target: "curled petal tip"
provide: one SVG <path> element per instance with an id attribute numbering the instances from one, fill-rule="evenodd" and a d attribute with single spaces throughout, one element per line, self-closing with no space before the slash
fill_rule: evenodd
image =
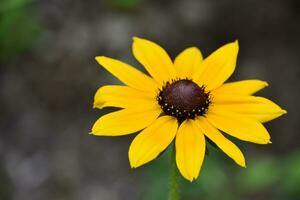
<path id="1" fill-rule="evenodd" d="M 95 60 L 97 60 L 97 61 L 102 59 L 103 58 L 105 57 L 103 56 L 97 56 L 96 55 Z"/>
<path id="2" fill-rule="evenodd" d="M 94 103 L 93 105 L 93 109 L 100 109 L 104 108 L 105 105 L 104 104 Z"/>
<path id="3" fill-rule="evenodd" d="M 240 166 L 244 168 L 246 168 L 246 164 L 245 161 L 242 161 L 242 163 L 239 163 Z"/>
<path id="4" fill-rule="evenodd" d="M 191 177 L 185 179 L 189 180 L 188 181 L 192 183 L 195 179 L 194 177 L 189 178 Z"/>
<path id="5" fill-rule="evenodd" d="M 141 39 L 142 38 L 136 37 L 138 36 L 133 36 L 132 39 L 134 41 Z"/>
<path id="6" fill-rule="evenodd" d="M 263 82 L 265 87 L 269 86 L 268 82 L 264 81 Z"/>
<path id="7" fill-rule="evenodd" d="M 131 170 L 132 169 L 134 169 L 138 167 L 137 165 L 130 163 Z"/>
<path id="8" fill-rule="evenodd" d="M 103 62 L 105 62 L 105 59 L 109 58 L 105 56 L 96 56 L 95 59 L 98 63 L 102 65 Z"/>
<path id="9" fill-rule="evenodd" d="M 287 111 L 283 109 L 282 112 L 283 114 L 287 114 Z"/>
<path id="10" fill-rule="evenodd" d="M 242 163 L 238 163 L 240 167 L 245 168 L 246 168 L 246 164 L 244 160 Z"/>
<path id="11" fill-rule="evenodd" d="M 96 109 L 97 108 L 96 103 L 93 103 L 93 109 Z"/>
<path id="12" fill-rule="evenodd" d="M 239 41 L 237 39 L 233 42 L 229 44 L 232 44 L 235 48 L 239 48 Z"/>
<path id="13" fill-rule="evenodd" d="M 134 169 L 138 167 L 135 161 L 129 156 L 129 162 L 131 169 Z"/>

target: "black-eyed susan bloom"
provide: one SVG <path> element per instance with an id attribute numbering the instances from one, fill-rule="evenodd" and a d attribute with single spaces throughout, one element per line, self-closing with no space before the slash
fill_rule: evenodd
<path id="1" fill-rule="evenodd" d="M 191 181 L 197 178 L 205 155 L 206 143 L 206 137 L 212 141 L 240 166 L 245 167 L 245 159 L 240 149 L 223 135 L 221 131 L 241 140 L 261 144 L 270 144 L 270 135 L 262 124 L 280 116 L 286 112 L 273 102 L 265 98 L 251 95 L 267 86 L 266 82 L 258 80 L 246 80 L 228 83 L 224 83 L 235 70 L 239 46 L 237 41 L 225 45 L 203 60 L 200 50 L 195 47 L 188 48 L 178 55 L 173 63 L 164 49 L 151 41 L 134 37 L 132 49 L 134 56 L 145 68 L 151 76 L 146 75 L 129 65 L 117 60 L 102 56 L 96 57 L 97 61 L 107 70 L 125 84 L 125 86 L 110 85 L 101 87 L 96 93 L 93 106 L 97 108 L 112 107 L 118 107 L 123 109 L 105 115 L 96 121 L 92 129 L 92 134 L 100 136 L 117 136 L 129 134 L 140 131 L 131 144 L 129 150 L 129 159 L 131 167 L 136 168 L 154 159 L 175 139 L 176 151 L 176 164 L 182 176 Z"/>

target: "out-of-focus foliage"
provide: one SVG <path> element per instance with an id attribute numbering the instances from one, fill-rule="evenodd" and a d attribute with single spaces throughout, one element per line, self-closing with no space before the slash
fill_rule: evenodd
<path id="1" fill-rule="evenodd" d="M 128 10 L 136 8 L 142 1 L 143 0 L 110 0 L 109 2 L 114 6 L 121 9 Z"/>
<path id="2" fill-rule="evenodd" d="M 0 181 L 1 179 L 0 184 L 0 198 L 1 200 L 3 199 L 7 200 L 12 199 L 12 196 L 13 190 L 11 182 L 9 178 L 5 172 L 6 172 L 3 166 L 2 167 L 2 163 L 0 160 Z"/>
<path id="3" fill-rule="evenodd" d="M 28 6 L 33 0 L 1 0 L 0 3 L 0 61 L 5 61 L 11 59 L 15 55 L 31 47 L 34 40 L 40 31 L 40 27 L 37 21 L 29 10 Z"/>
<path id="4" fill-rule="evenodd" d="M 254 193 L 263 199 L 268 199 L 279 200 L 288 197 L 291 199 L 297 199 L 300 194 L 299 186 L 300 184 L 300 150 L 282 157 L 266 155 L 262 156 L 248 157 L 248 164 L 246 169 L 240 168 L 229 159 L 225 159 L 223 153 L 209 147 L 210 155 L 206 157 L 199 179 L 191 183 L 181 178 L 181 189 L 180 193 L 183 199 L 195 200 L 200 198 L 203 200 L 216 200 L 221 198 L 225 200 L 239 200 Z M 166 199 L 168 187 L 168 174 L 170 166 L 170 154 L 169 150 L 157 160 L 147 166 L 143 169 L 146 177 L 143 182 L 146 189 L 143 196 L 145 200 L 156 199 Z"/>
<path id="5" fill-rule="evenodd" d="M 298 151 L 291 154 L 286 158 L 278 162 L 278 165 L 281 164 L 280 166 L 284 166 L 282 168 L 283 177 L 285 177 L 282 181 L 282 189 L 287 196 L 290 196 L 291 199 L 295 199 L 299 198 L 300 194 L 300 188 L 299 190 L 300 182 L 300 151 Z"/>

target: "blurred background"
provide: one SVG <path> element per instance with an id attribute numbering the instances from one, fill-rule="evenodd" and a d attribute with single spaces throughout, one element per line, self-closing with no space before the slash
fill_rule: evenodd
<path id="1" fill-rule="evenodd" d="M 173 59 L 185 47 L 198 46 L 205 57 L 225 43 L 239 39 L 240 49 L 237 69 L 231 80 L 248 79 L 261 79 L 269 82 L 270 86 L 258 94 L 276 101 L 280 105 L 288 111 L 287 115 L 266 124 L 272 136 L 272 145 L 258 145 L 240 142 L 231 138 L 240 146 L 247 159 L 247 168 L 243 170 L 221 152 L 209 147 L 209 154 L 206 158 L 199 179 L 191 184 L 181 178 L 181 199 L 194 200 L 213 200 L 222 199 L 229 200 L 252 199 L 265 200 L 300 199 L 300 146 L 299 100 L 300 68 L 299 63 L 300 49 L 300 0 L 275 0 L 271 1 L 249 0 L 242 1 L 226 0 L 175 0 L 171 1 L 125 0 L 0 0 L 0 7 L 0 143 L 0 200 L 155 200 L 166 199 L 169 176 L 170 159 L 169 150 L 156 160 L 145 166 L 134 170 L 130 169 L 127 154 L 129 145 L 135 135 L 120 137 L 96 137 L 88 134 L 94 121 L 111 109 L 97 110 L 92 109 L 93 96 L 98 87 L 107 84 L 120 84 L 117 80 L 95 62 L 94 57 L 98 55 L 105 55 L 119 59 L 143 69 L 132 57 L 131 48 L 132 36 L 144 37 L 162 45 Z"/>

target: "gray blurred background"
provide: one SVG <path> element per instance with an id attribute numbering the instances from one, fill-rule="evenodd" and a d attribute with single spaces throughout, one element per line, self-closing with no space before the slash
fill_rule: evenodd
<path id="1" fill-rule="evenodd" d="M 223 44 L 239 39 L 240 49 L 237 69 L 231 80 L 262 78 L 271 85 L 259 94 L 275 101 L 288 111 L 288 115 L 266 124 L 271 134 L 273 144 L 264 146 L 240 142 L 231 138 L 241 147 L 247 159 L 247 169 L 241 169 L 222 153 L 210 148 L 199 178 L 196 182 L 189 183 L 181 178 L 181 199 L 196 200 L 226 199 L 231 200 L 300 199 L 300 147 L 299 99 L 300 69 L 299 63 L 300 49 L 300 0 L 246 0 L 242 1 L 224 0 L 175 0 L 171 1 L 125 0 L 0 0 L 0 118 L 0 200 L 155 200 L 166 199 L 170 164 L 168 151 L 150 164 L 135 170 L 130 169 L 127 154 L 129 145 L 135 135 L 120 137 L 96 137 L 88 134 L 94 121 L 112 109 L 92 110 L 93 96 L 97 88 L 105 84 L 120 84 L 117 80 L 95 62 L 94 57 L 98 55 L 105 55 L 125 61 L 141 69 L 139 64 L 134 60 L 131 51 L 132 36 L 145 37 L 162 45 L 173 59 L 185 47 L 198 46 L 205 57 Z"/>

